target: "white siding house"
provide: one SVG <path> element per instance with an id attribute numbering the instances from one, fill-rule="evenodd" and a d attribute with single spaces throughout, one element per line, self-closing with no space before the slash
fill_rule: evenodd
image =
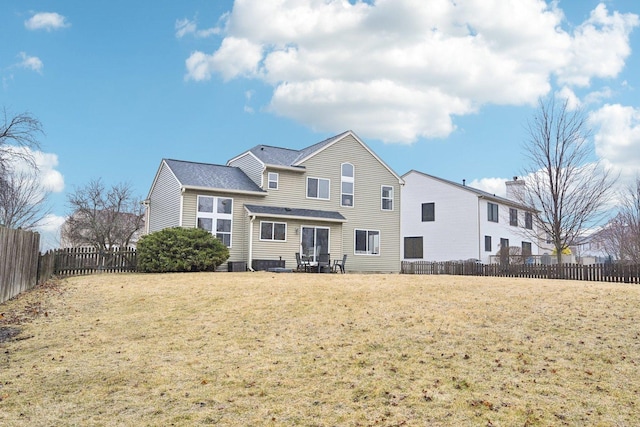
<path id="1" fill-rule="evenodd" d="M 435 177 L 412 169 L 402 177 L 405 183 L 402 190 L 401 234 L 402 238 L 401 253 L 402 259 L 408 261 L 447 261 L 477 259 L 484 263 L 491 263 L 491 255 L 497 256 L 502 247 L 520 248 L 523 254 L 538 255 L 538 241 L 532 214 L 534 211 L 513 201 L 461 184 Z"/>

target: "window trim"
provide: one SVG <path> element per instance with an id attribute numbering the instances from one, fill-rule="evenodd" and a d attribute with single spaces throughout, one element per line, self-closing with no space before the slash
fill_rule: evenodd
<path id="1" fill-rule="evenodd" d="M 341 207 L 353 208 L 355 203 L 355 167 L 352 163 L 348 162 L 343 162 L 340 166 L 341 171 L 340 202 Z M 352 184 L 352 193 L 347 193 L 345 192 L 342 184 L 346 182 Z M 344 175 L 343 166 L 350 165 L 352 169 L 352 176 Z M 351 205 L 347 205 L 343 203 L 343 198 L 346 194 L 351 196 Z"/>
<path id="2" fill-rule="evenodd" d="M 380 230 L 368 229 L 360 229 L 356 228 L 354 231 L 354 255 L 359 256 L 380 256 L 381 252 L 381 235 Z M 366 232 L 366 247 L 365 252 L 358 252 L 357 247 L 357 235 L 359 231 L 362 232 Z M 377 245 L 378 253 L 372 253 L 369 247 L 369 233 L 377 233 L 378 239 Z"/>
<path id="3" fill-rule="evenodd" d="M 330 200 L 330 179 L 326 178 L 313 177 L 309 176 L 306 181 L 306 199 L 323 200 Z M 317 195 L 318 196 L 314 197 L 309 196 L 309 181 L 310 179 L 314 179 L 318 181 L 317 191 Z M 322 181 L 326 181 L 327 183 L 327 198 L 320 197 L 320 182 Z"/>
<path id="4" fill-rule="evenodd" d="M 492 236 L 488 235 L 485 235 L 484 238 L 484 251 L 487 252 L 491 252 L 492 250 Z"/>
<path id="5" fill-rule="evenodd" d="M 518 210 L 515 208 L 509 208 L 509 222 L 510 226 L 514 226 L 517 227 L 518 225 Z"/>
<path id="6" fill-rule="evenodd" d="M 197 195 L 196 202 L 196 228 L 202 228 L 198 226 L 198 221 L 200 218 L 212 220 L 212 226 L 210 232 L 214 237 L 218 238 L 217 234 L 229 235 L 229 243 L 228 248 L 232 248 L 233 240 L 233 216 L 234 202 L 233 198 L 229 197 L 202 195 Z M 231 201 L 231 208 L 230 213 L 223 213 L 217 212 L 218 201 L 222 199 Z M 212 212 L 200 211 L 200 198 L 209 198 L 213 200 Z M 217 232 L 218 220 L 230 220 L 230 232 Z"/>
<path id="7" fill-rule="evenodd" d="M 403 240 L 404 259 L 424 259 L 424 236 L 405 236 Z M 410 246 L 415 248 L 419 247 L 420 256 L 407 256 L 407 239 L 412 239 L 409 241 L 416 242 Z M 418 238 L 420 243 L 421 244 L 417 244 Z"/>
<path id="8" fill-rule="evenodd" d="M 381 210 L 384 211 L 394 211 L 394 195 L 395 191 L 393 186 L 391 185 L 383 185 L 385 184 L 381 185 Z M 384 197 L 384 191 L 385 187 L 390 189 L 390 197 Z M 384 205 L 384 201 L 386 200 L 391 202 L 391 209 L 385 208 Z"/>
<path id="9" fill-rule="evenodd" d="M 530 212 L 525 212 L 525 229 L 533 230 L 533 214 Z"/>
<path id="10" fill-rule="evenodd" d="M 260 221 L 259 234 L 259 240 L 267 242 L 275 242 L 282 243 L 287 241 L 287 222 L 267 221 Z M 271 224 L 272 226 L 271 235 L 271 239 L 266 239 L 262 237 L 262 230 L 263 224 Z M 284 239 L 275 239 L 276 232 L 275 227 L 276 223 L 278 225 L 284 225 Z"/>
<path id="11" fill-rule="evenodd" d="M 421 204 L 421 221 L 424 222 L 435 222 L 435 202 L 426 202 Z M 425 217 L 425 206 L 428 206 L 426 205 L 431 205 L 432 207 L 431 212 L 432 216 L 430 218 L 429 216 Z"/>
<path id="12" fill-rule="evenodd" d="M 267 175 L 267 188 L 270 190 L 278 190 L 279 186 L 279 173 L 275 172 L 268 172 Z M 275 187 L 270 186 L 273 183 L 275 183 Z M 272 175 L 275 176 L 275 179 L 272 179 Z"/>
<path id="13" fill-rule="evenodd" d="M 499 205 L 495 203 L 491 202 L 487 202 L 487 220 L 490 222 L 499 223 Z M 495 206 L 495 215 L 492 208 L 492 207 L 493 206 Z"/>

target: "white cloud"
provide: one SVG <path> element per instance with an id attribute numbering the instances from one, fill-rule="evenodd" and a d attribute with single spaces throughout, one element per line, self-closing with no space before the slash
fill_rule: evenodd
<path id="1" fill-rule="evenodd" d="M 47 153 L 40 151 L 34 151 L 25 147 L 5 147 L 12 151 L 25 153 L 29 157 L 33 158 L 38 169 L 37 176 L 44 190 L 54 193 L 62 192 L 64 188 L 64 176 L 56 169 L 59 163 L 57 154 L 51 153 Z M 12 158 L 11 167 L 15 172 L 32 172 L 32 167 L 18 157 Z"/>
<path id="2" fill-rule="evenodd" d="M 196 20 L 190 20 L 186 18 L 175 21 L 176 38 L 181 38 L 187 35 L 192 35 L 198 38 L 206 38 L 218 34 L 222 31 L 219 27 L 214 27 L 206 29 L 198 29 Z"/>
<path id="3" fill-rule="evenodd" d="M 468 184 L 471 187 L 482 190 L 500 197 L 505 197 L 506 193 L 506 187 L 505 182 L 510 180 L 503 178 L 483 178 L 481 179 L 475 179 Z"/>
<path id="4" fill-rule="evenodd" d="M 258 64 L 262 57 L 261 46 L 252 43 L 246 39 L 241 39 L 228 37 L 223 40 L 221 47 L 212 56 L 199 51 L 194 52 L 186 61 L 187 70 L 188 70 L 186 78 L 198 81 L 210 79 L 213 72 L 217 72 L 221 74 L 225 80 L 240 76 L 254 76 L 258 71 Z"/>
<path id="5" fill-rule="evenodd" d="M 640 173 L 640 108 L 636 108 L 617 104 L 607 104 L 598 110 L 590 113 L 589 117 L 591 124 L 598 128 L 594 136 L 596 152 L 599 158 L 603 160 L 604 164 L 621 173 L 621 178 L 625 181 Z"/>
<path id="6" fill-rule="evenodd" d="M 59 215 L 50 214 L 45 216 L 35 228 L 35 230 L 41 234 L 40 243 L 40 250 L 44 252 L 51 249 L 60 248 L 60 230 L 66 219 L 66 217 L 58 216 Z"/>
<path id="7" fill-rule="evenodd" d="M 31 70 L 42 74 L 43 62 L 37 57 L 33 56 L 29 56 L 24 52 L 20 52 L 18 56 L 21 60 L 17 65 L 17 66 Z"/>
<path id="8" fill-rule="evenodd" d="M 68 20 L 63 16 L 57 13 L 51 12 L 42 12 L 35 14 L 29 19 L 24 22 L 25 27 L 29 30 L 38 30 L 42 29 L 48 31 L 50 31 L 68 27 L 72 25 L 66 21 Z"/>
<path id="9" fill-rule="evenodd" d="M 572 31 L 564 30 L 563 25 L 569 27 L 556 1 L 526 0 L 506 2 L 431 0 L 379 0 L 373 3 L 338 0 L 235 0 L 232 12 L 225 16 L 224 39 L 213 53 L 195 52 L 186 60 L 187 80 L 209 80 L 214 73 L 226 80 L 241 77 L 261 80 L 274 87 L 270 110 L 321 131 L 355 130 L 364 137 L 378 138 L 392 142 L 412 142 L 419 138 L 445 137 L 454 130 L 452 116 L 468 114 L 487 104 L 514 105 L 533 104 L 550 90 L 555 79 L 567 87 L 588 85 L 593 78 L 614 77 L 620 72 L 629 53 L 629 33 L 639 24 L 637 15 L 610 12 L 600 4 L 587 20 Z M 182 20 L 180 28 L 184 34 L 197 31 L 194 21 Z"/>

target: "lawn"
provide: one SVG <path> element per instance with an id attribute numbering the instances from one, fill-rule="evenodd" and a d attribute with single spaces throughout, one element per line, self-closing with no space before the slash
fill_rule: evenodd
<path id="1" fill-rule="evenodd" d="M 155 275 L 95 275 L 69 279 L 37 289 L 0 306 L 0 426 L 191 426 L 195 425 L 266 426 L 640 426 L 640 286 L 583 282 L 444 276 L 281 274 L 265 273 L 196 273 Z"/>

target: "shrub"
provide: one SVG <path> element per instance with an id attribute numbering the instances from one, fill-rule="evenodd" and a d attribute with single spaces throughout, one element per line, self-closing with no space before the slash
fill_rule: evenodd
<path id="1" fill-rule="evenodd" d="M 197 228 L 189 228 L 175 227 L 165 229 L 143 236 L 137 244 L 137 267 L 140 272 L 180 272 L 213 271 L 229 258 L 228 248 L 208 231 Z"/>

